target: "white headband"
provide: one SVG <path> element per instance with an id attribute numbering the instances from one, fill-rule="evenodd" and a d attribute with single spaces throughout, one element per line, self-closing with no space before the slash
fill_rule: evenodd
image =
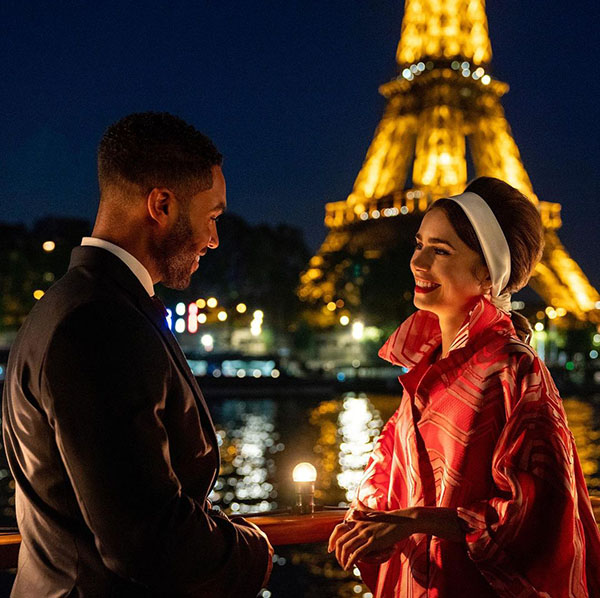
<path id="1" fill-rule="evenodd" d="M 511 270 L 511 259 L 509 247 L 504 234 L 492 210 L 482 197 L 472 192 L 465 192 L 459 195 L 448 197 L 461 207 L 471 223 L 481 246 L 490 275 L 492 286 L 491 294 L 493 303 L 505 312 L 510 312 L 511 307 L 510 300 L 510 293 L 499 294 L 509 281 Z"/>

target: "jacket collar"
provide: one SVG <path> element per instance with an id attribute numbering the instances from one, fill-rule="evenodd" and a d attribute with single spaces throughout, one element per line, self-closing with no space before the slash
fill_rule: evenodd
<path id="1" fill-rule="evenodd" d="M 413 368 L 425 358 L 431 355 L 441 342 L 441 332 L 437 316 L 431 312 L 419 310 L 402 323 L 381 348 L 378 354 L 381 358 L 393 364 L 409 369 Z M 476 302 L 469 312 L 450 347 L 450 352 L 467 347 L 484 334 L 492 333 L 508 336 L 516 336 L 510 316 L 500 310 L 485 298 L 481 296 Z"/>
<path id="2" fill-rule="evenodd" d="M 136 257 L 120 246 L 101 238 L 95 237 L 84 237 L 81 242 L 81 246 L 92 246 L 102 248 L 115 255 L 125 263 L 138 279 L 143 286 L 150 297 L 154 296 L 153 281 L 147 269 Z"/>
<path id="3" fill-rule="evenodd" d="M 82 266 L 91 268 L 101 270 L 137 299 L 142 301 L 144 304 L 148 302 L 148 294 L 145 288 L 137 277 L 127 265 L 118 257 L 106 249 L 93 246 L 77 246 L 72 250 L 69 270 Z"/>

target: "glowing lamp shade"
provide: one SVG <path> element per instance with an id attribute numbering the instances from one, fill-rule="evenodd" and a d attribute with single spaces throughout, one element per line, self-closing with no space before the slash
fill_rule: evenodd
<path id="1" fill-rule="evenodd" d="M 303 462 L 296 465 L 293 471 L 292 475 L 293 481 L 297 483 L 304 482 L 315 482 L 317 477 L 317 472 L 315 467 L 311 463 Z"/>

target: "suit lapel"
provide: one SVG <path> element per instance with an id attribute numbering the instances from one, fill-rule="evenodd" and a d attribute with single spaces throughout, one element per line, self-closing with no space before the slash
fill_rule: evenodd
<path id="1" fill-rule="evenodd" d="M 155 305 L 148 299 L 139 306 L 150 319 L 168 345 L 173 357 L 192 388 L 198 402 L 208 418 L 216 441 L 216 434 L 208 408 L 205 402 L 201 391 L 191 370 L 183 352 L 179 344 L 169 328 L 163 315 L 159 313 Z"/>
<path id="2" fill-rule="evenodd" d="M 219 469 L 220 465 L 219 449 L 216 432 L 211 416 L 201 391 L 183 353 L 179 344 L 168 327 L 165 319 L 153 302 L 147 295 L 138 302 L 140 308 L 150 320 L 165 341 L 177 366 L 188 382 L 194 394 L 199 409 L 203 414 L 203 418 L 206 425 L 209 439 L 217 458 Z"/>
<path id="3" fill-rule="evenodd" d="M 189 384 L 193 393 L 206 428 L 206 435 L 214 451 L 217 461 L 217 474 L 220 467 L 220 456 L 216 432 L 211 416 L 201 391 L 182 351 L 177 341 L 169 329 L 163 315 L 148 295 L 143 286 L 123 261 L 105 249 L 88 246 L 83 247 L 77 247 L 73 250 L 69 269 L 78 266 L 82 266 L 101 269 L 113 280 L 131 296 L 137 307 L 150 321 L 160 334 L 167 345 L 173 359 Z"/>

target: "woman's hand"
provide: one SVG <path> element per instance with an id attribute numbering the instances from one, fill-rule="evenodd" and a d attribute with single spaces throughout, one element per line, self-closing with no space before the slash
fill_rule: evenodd
<path id="1" fill-rule="evenodd" d="M 328 548 L 329 552 L 335 551 L 338 562 L 346 570 L 350 569 L 359 560 L 375 562 L 383 562 L 391 557 L 395 543 L 414 533 L 414 521 L 411 516 L 411 510 L 390 512 L 374 511 L 359 503 L 357 507 L 351 509 L 345 521 L 335 528 L 330 538 Z M 371 521 L 370 518 L 379 517 L 392 514 L 395 515 L 393 522 L 383 521 Z"/>

